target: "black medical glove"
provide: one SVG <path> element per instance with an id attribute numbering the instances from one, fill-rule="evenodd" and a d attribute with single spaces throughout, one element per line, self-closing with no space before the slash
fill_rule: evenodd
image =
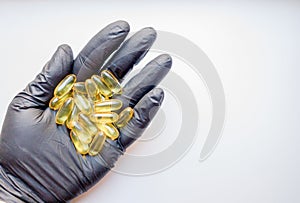
<path id="1" fill-rule="evenodd" d="M 168 72 L 172 63 L 169 55 L 160 55 L 149 63 L 136 75 L 123 86 L 123 95 L 116 97 L 122 100 L 124 105 L 134 108 L 134 116 L 126 126 L 120 129 L 120 137 L 114 141 L 107 139 L 101 152 L 96 156 L 83 156 L 77 153 L 69 137 L 69 130 L 63 125 L 56 125 L 55 120 L 55 112 L 48 107 L 49 100 L 53 97 L 53 92 L 58 83 L 68 74 L 73 73 L 77 75 L 78 81 L 84 81 L 92 75 L 99 73 L 105 69 L 109 69 L 121 82 L 124 77 L 145 55 L 153 43 L 156 37 L 156 32 L 151 28 L 145 28 L 135 34 L 123 43 L 129 31 L 129 25 L 123 21 L 118 21 L 107 26 L 94 37 L 89 42 L 74 61 L 71 48 L 66 45 L 60 46 L 50 60 L 44 67 L 42 71 L 23 91 L 18 94 L 9 105 L 2 129 L 0 140 L 0 199 L 6 202 L 65 202 L 85 192 L 94 185 L 113 167 L 119 156 L 123 154 L 126 148 L 138 138 L 149 124 L 157 111 L 163 100 L 164 95 L 163 90 L 155 87 L 164 77 Z M 105 60 L 114 52 L 113 56 L 104 64 Z"/>

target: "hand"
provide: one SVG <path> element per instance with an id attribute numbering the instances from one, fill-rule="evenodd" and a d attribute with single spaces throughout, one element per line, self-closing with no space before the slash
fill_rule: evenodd
<path id="1" fill-rule="evenodd" d="M 15 97 L 9 106 L 2 129 L 0 143 L 0 199 L 9 202 L 62 202 L 67 201 L 86 191 L 94 185 L 113 167 L 119 156 L 123 154 L 126 148 L 140 136 L 151 121 L 162 102 L 164 95 L 163 90 L 155 87 L 164 77 L 168 72 L 172 63 L 171 57 L 165 54 L 159 56 L 146 65 L 142 70 L 123 86 L 123 94 L 117 98 L 122 100 L 124 107 L 129 106 L 135 109 L 134 116 L 124 128 L 119 129 L 120 133 L 118 140 L 112 141 L 107 139 L 100 154 L 94 157 L 88 156 L 84 157 L 77 153 L 69 137 L 69 130 L 63 125 L 56 125 L 55 120 L 55 112 L 48 107 L 49 100 L 53 97 L 53 92 L 58 83 L 68 74 L 75 73 L 78 81 L 83 81 L 105 69 L 109 69 L 121 82 L 124 77 L 145 55 L 153 43 L 156 37 L 156 32 L 151 28 L 144 28 L 122 44 L 129 31 L 129 25 L 123 21 L 117 21 L 107 26 L 89 41 L 74 61 L 71 48 L 67 45 L 61 45 L 50 60 L 44 67 L 41 73 L 21 92 Z M 105 60 L 117 49 L 109 61 L 104 64 Z"/>

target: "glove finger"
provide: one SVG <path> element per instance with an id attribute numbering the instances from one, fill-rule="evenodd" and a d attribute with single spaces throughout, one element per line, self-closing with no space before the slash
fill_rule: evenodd
<path id="1" fill-rule="evenodd" d="M 116 51 L 108 62 L 102 67 L 100 72 L 107 69 L 113 73 L 117 79 L 121 82 L 126 74 L 132 69 L 134 65 L 138 64 L 140 60 L 144 57 L 154 42 L 156 38 L 156 31 L 152 28 L 144 28 L 135 34 L 127 40 L 122 44 L 121 48 Z"/>
<path id="2" fill-rule="evenodd" d="M 77 81 L 83 81 L 99 71 L 100 68 L 108 57 L 112 54 L 111 53 L 117 49 L 126 37 L 129 31 L 129 26 L 127 22 L 123 21 L 117 21 L 110 24 L 103 29 L 94 36 L 87 44 L 79 54 L 75 60 L 73 69 L 73 73 L 77 75 Z"/>
<path id="3" fill-rule="evenodd" d="M 150 62 L 136 75 L 125 84 L 122 95 L 116 95 L 115 98 L 119 99 L 123 102 L 123 106 L 127 106 L 134 107 L 141 98 L 159 84 L 162 79 L 166 76 L 170 69 L 172 64 L 172 57 L 167 54 L 162 54 L 154 59 Z"/>
<path id="4" fill-rule="evenodd" d="M 20 92 L 17 97 L 21 97 L 29 102 L 23 102 L 23 104 L 29 107 L 34 106 L 47 106 L 49 101 L 53 96 L 53 92 L 58 83 L 68 74 L 71 72 L 73 63 L 73 54 L 71 48 L 67 45 L 60 45 L 50 60 L 46 64 L 43 69 L 41 73 L 39 73 L 33 81 L 28 84 L 24 91 Z"/>
<path id="5" fill-rule="evenodd" d="M 134 108 L 134 114 L 130 121 L 129 121 L 127 125 L 122 128 L 118 129 L 120 130 L 119 142 L 121 146 L 125 149 L 130 145 L 137 139 L 140 137 L 150 123 L 153 118 L 156 114 L 158 110 L 161 105 L 164 98 L 164 93 L 162 89 L 160 88 L 155 88 L 147 94 L 138 102 Z"/>

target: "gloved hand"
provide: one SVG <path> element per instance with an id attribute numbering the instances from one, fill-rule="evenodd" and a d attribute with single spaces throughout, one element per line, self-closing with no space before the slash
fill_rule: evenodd
<path id="1" fill-rule="evenodd" d="M 0 144 L 0 199 L 6 202 L 65 202 L 86 191 L 94 185 L 113 167 L 119 156 L 123 154 L 126 148 L 140 136 L 153 118 L 163 100 L 164 95 L 163 90 L 155 87 L 164 77 L 168 72 L 172 64 L 171 57 L 165 54 L 157 57 L 149 63 L 127 83 L 123 85 L 123 94 L 117 98 L 122 100 L 125 107 L 129 105 L 134 109 L 134 116 L 126 126 L 120 130 L 120 136 L 115 142 L 107 139 L 100 154 L 94 157 L 88 156 L 84 157 L 77 153 L 69 137 L 69 130 L 64 126 L 55 124 L 55 112 L 48 107 L 49 100 L 53 97 L 53 92 L 58 83 L 68 74 L 73 73 L 77 75 L 78 81 L 82 81 L 104 69 L 109 69 L 121 82 L 124 77 L 145 55 L 153 43 L 156 37 L 156 32 L 151 28 L 144 28 L 122 44 L 129 31 L 129 25 L 123 21 L 117 21 L 107 26 L 94 37 L 89 42 L 80 53 L 74 61 L 72 51 L 68 45 L 61 45 L 50 60 L 44 67 L 41 73 L 21 92 L 15 97 L 9 106 L 2 128 Z M 109 61 L 104 64 L 105 60 L 117 49 Z"/>

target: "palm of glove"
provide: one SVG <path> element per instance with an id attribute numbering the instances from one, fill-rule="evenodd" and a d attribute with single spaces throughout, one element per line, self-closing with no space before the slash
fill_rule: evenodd
<path id="1" fill-rule="evenodd" d="M 72 73 L 76 74 L 79 81 L 83 81 L 92 75 L 99 73 L 99 67 L 110 70 L 120 81 L 146 53 L 154 41 L 156 36 L 155 31 L 150 28 L 143 29 L 124 42 L 110 60 L 103 65 L 106 58 L 119 47 L 129 32 L 129 27 L 126 22 L 118 21 L 107 26 L 101 31 L 88 43 L 75 60 L 73 60 L 72 50 L 66 45 L 60 46 L 49 62 L 45 66 L 40 74 L 21 92 L 14 98 L 10 105 L 2 128 L 0 144 L 0 189 L 0 198 L 7 201 L 50 202 L 59 202 L 69 200 L 86 191 L 100 180 L 109 170 L 128 146 L 141 135 L 157 111 L 163 99 L 163 90 L 154 87 L 164 78 L 171 66 L 171 58 L 167 55 L 160 55 L 148 64 L 124 86 L 123 94 L 117 98 L 122 100 L 125 107 L 130 105 L 135 111 L 134 116 L 124 128 L 120 129 L 120 138 L 115 141 L 107 140 L 100 154 L 94 157 L 88 156 L 84 157 L 77 153 L 69 137 L 69 132 L 67 127 L 55 124 L 55 112 L 48 107 L 48 103 L 53 95 L 53 91 L 57 84 L 68 74 Z"/>

